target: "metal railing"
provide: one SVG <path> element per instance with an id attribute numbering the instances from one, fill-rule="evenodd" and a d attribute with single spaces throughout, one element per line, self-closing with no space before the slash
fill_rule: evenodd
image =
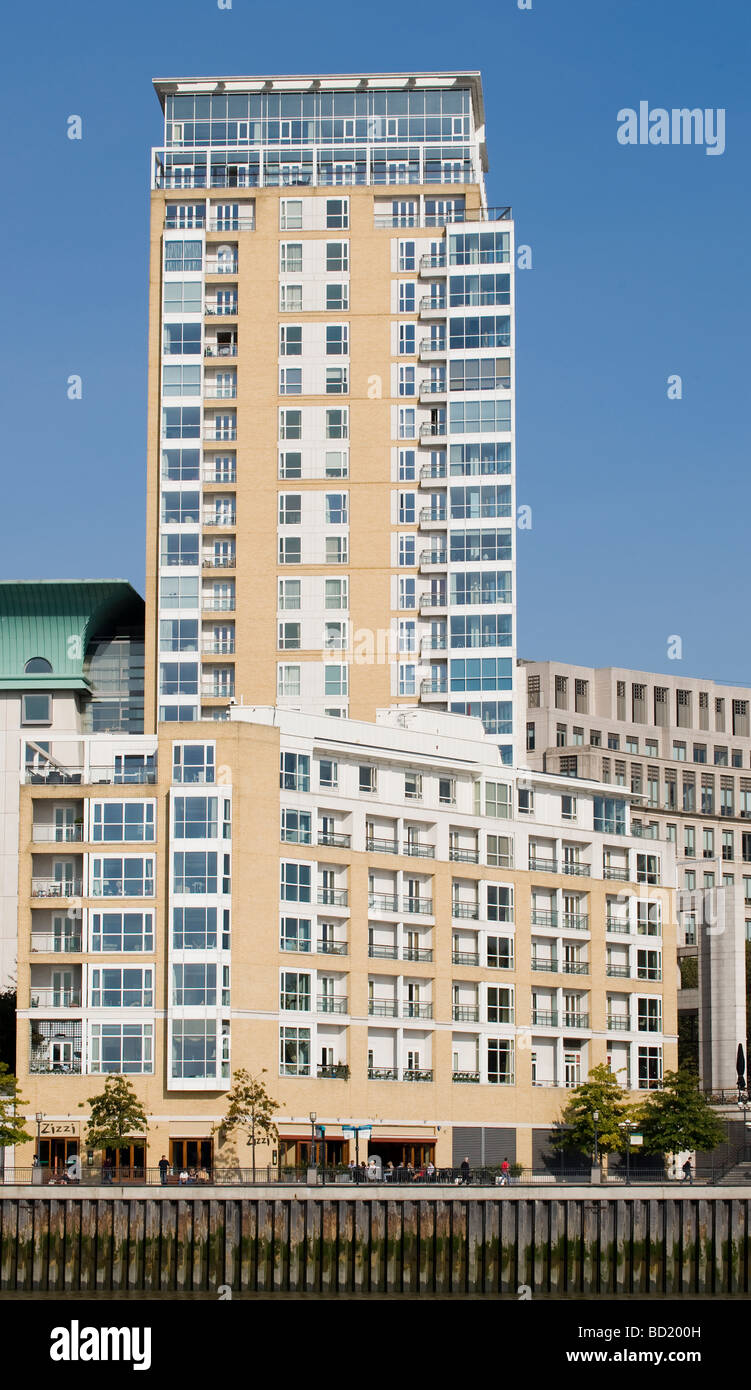
<path id="1" fill-rule="evenodd" d="M 479 1022 L 479 1006 L 452 1005 L 452 1017 L 454 1021 L 468 1021 Z"/>
<path id="2" fill-rule="evenodd" d="M 237 357 L 238 343 L 230 344 L 206 344 L 204 348 L 204 356 L 209 357 Z"/>
<path id="3" fill-rule="evenodd" d="M 409 961 L 425 962 L 429 962 L 433 960 L 433 951 L 429 948 L 405 946 L 402 951 L 402 959 Z"/>
<path id="4" fill-rule="evenodd" d="M 47 843 L 69 843 L 83 840 L 83 824 L 75 824 L 62 826 L 46 825 L 33 825 L 32 830 L 32 838 L 34 842 Z"/>
<path id="5" fill-rule="evenodd" d="M 322 1013 L 328 1013 L 347 1014 L 347 1009 L 348 1001 L 346 996 L 334 996 L 324 995 L 317 998 L 317 1012 Z"/>
<path id="6" fill-rule="evenodd" d="M 586 864 L 564 859 L 561 864 L 561 872 L 567 875 L 582 876 L 591 877 L 591 866 Z"/>
<path id="7" fill-rule="evenodd" d="M 347 955 L 348 951 L 348 946 L 346 942 L 327 939 L 325 940 L 318 940 L 316 950 L 322 954 Z"/>
<path id="8" fill-rule="evenodd" d="M 60 989 L 49 988 L 37 989 L 32 986 L 30 994 L 30 1008 L 81 1008 L 82 997 L 80 988 Z"/>
<path id="9" fill-rule="evenodd" d="M 402 1005 L 401 1016 L 405 1018 L 420 1018 L 429 1019 L 433 1017 L 433 1006 L 431 1003 L 415 1001 L 405 1001 Z"/>
<path id="10" fill-rule="evenodd" d="M 603 879 L 624 882 L 629 882 L 629 873 L 628 869 L 619 868 L 611 866 L 603 866 L 602 875 Z"/>
<path id="11" fill-rule="evenodd" d="M 589 963 L 584 961 L 579 961 L 563 960 L 561 963 L 561 969 L 562 973 L 578 975 L 582 975 L 589 974 Z"/>
<path id="12" fill-rule="evenodd" d="M 202 567 L 208 569 L 231 569 L 236 568 L 236 555 L 222 555 L 206 557 L 202 559 Z M 203 650 L 208 650 L 204 645 Z"/>
<path id="13" fill-rule="evenodd" d="M 454 862 L 479 863 L 480 859 L 479 850 L 475 849 L 467 849 L 456 847 L 449 847 L 449 860 Z"/>
<path id="14" fill-rule="evenodd" d="M 388 959 L 397 960 L 399 957 L 398 947 L 395 945 L 382 945 L 371 943 L 368 947 L 368 957 L 374 959 Z"/>
<path id="15" fill-rule="evenodd" d="M 368 1000 L 368 1013 L 371 1016 L 386 1017 L 394 1017 L 398 1016 L 398 1005 L 396 1000 Z"/>
<path id="16" fill-rule="evenodd" d="M 35 898 L 59 898 L 66 899 L 82 896 L 82 883 L 81 879 L 61 881 L 39 878 L 32 878 L 31 896 Z"/>
<path id="17" fill-rule="evenodd" d="M 479 903 L 464 902 L 453 900 L 451 912 L 453 917 L 461 919 L 478 920 L 480 914 L 479 907 Z"/>
<path id="18" fill-rule="evenodd" d="M 557 959 L 552 957 L 546 957 L 540 958 L 536 957 L 532 957 L 531 964 L 532 971 L 538 971 L 557 972 L 559 968 Z"/>
<path id="19" fill-rule="evenodd" d="M 433 911 L 433 898 L 411 897 L 407 896 L 402 901 L 404 912 L 411 914 L 428 915 L 432 915 Z"/>
<path id="20" fill-rule="evenodd" d="M 628 1017 L 610 1015 L 607 1018 L 607 1028 L 611 1031 L 630 1031 L 630 1021 Z"/>
<path id="21" fill-rule="evenodd" d="M 627 965 L 622 965 L 606 963 L 606 976 L 613 978 L 630 978 L 630 967 Z"/>
<path id="22" fill-rule="evenodd" d="M 405 842 L 402 846 L 402 853 L 406 856 L 424 858 L 435 858 L 435 847 L 430 845 L 413 842 Z"/>
<path id="23" fill-rule="evenodd" d="M 368 901 L 369 909 L 374 909 L 380 911 L 395 912 L 399 912 L 399 900 L 396 895 L 392 895 L 380 893 L 370 893 Z"/>
<path id="24" fill-rule="evenodd" d="M 351 844 L 351 835 L 342 833 L 323 831 L 319 830 L 317 834 L 317 844 L 322 845 L 336 847 L 349 848 Z"/>
<path id="25" fill-rule="evenodd" d="M 30 948 L 32 953 L 74 953 L 82 951 L 82 936 L 66 935 L 61 936 L 49 933 L 32 933 Z"/>
<path id="26" fill-rule="evenodd" d="M 606 917 L 606 931 L 618 934 L 630 934 L 630 925 L 628 922 L 618 918 Z"/>
<path id="27" fill-rule="evenodd" d="M 553 873 L 557 872 L 557 861 L 554 859 L 542 858 L 530 853 L 529 858 L 529 869 L 536 871 Z"/>
<path id="28" fill-rule="evenodd" d="M 532 1024 L 538 1026 L 549 1026 L 553 1027 L 558 1025 L 558 1013 L 555 1011 L 540 1011 L 532 1010 Z"/>
<path id="29" fill-rule="evenodd" d="M 452 961 L 454 964 L 470 966 L 480 966 L 480 958 L 479 953 L 475 952 L 459 951 L 452 951 Z"/>
<path id="30" fill-rule="evenodd" d="M 318 904 L 341 906 L 347 906 L 348 902 L 348 892 L 346 889 L 324 888 L 318 888 L 317 898 Z"/>
<path id="31" fill-rule="evenodd" d="M 366 840 L 366 852 L 371 852 L 395 854 L 399 853 L 399 845 L 397 841 L 393 840 L 374 837 L 368 837 Z"/>
<path id="32" fill-rule="evenodd" d="M 421 695 L 425 695 L 436 694 L 440 695 L 447 694 L 448 690 L 448 684 L 447 680 L 434 679 L 434 680 L 427 679 L 420 682 Z"/>

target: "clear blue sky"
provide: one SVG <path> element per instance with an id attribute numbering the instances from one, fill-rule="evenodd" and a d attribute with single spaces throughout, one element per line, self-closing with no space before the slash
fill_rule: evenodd
<path id="1" fill-rule="evenodd" d="M 513 204 L 519 240 L 533 247 L 534 268 L 518 274 L 518 499 L 533 506 L 534 529 L 519 536 L 519 649 L 521 655 L 703 675 L 751 683 L 749 646 L 749 266 L 751 124 L 748 89 L 751 13 L 747 0 L 536 0 L 522 12 L 514 0 L 354 5 L 332 0 L 324 7 L 292 0 L 277 8 L 239 0 L 221 11 L 214 0 L 136 0 L 116 6 L 86 0 L 64 7 L 45 1 L 5 12 L 6 95 L 5 330 L 0 347 L 7 404 L 2 577 L 123 576 L 142 591 L 145 490 L 148 153 L 162 133 L 152 76 L 481 68 L 485 84 L 490 160 L 489 201 Z M 616 112 L 644 100 L 652 106 L 725 108 L 728 148 L 717 158 L 696 147 L 623 147 L 616 142 Z M 83 377 L 83 401 L 68 402 L 65 381 L 72 372 Z M 84 118 L 82 142 L 65 138 L 69 114 Z M 682 636 L 683 662 L 667 660 L 667 637 Z M 683 400 L 667 400 L 667 377 L 682 376 Z"/>

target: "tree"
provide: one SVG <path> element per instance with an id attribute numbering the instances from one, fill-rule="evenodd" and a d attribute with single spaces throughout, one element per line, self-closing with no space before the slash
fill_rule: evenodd
<path id="1" fill-rule="evenodd" d="M 597 1129 L 598 1149 L 603 1152 L 618 1152 L 624 1149 L 624 1131 L 619 1127 L 629 1116 L 630 1108 L 617 1078 L 606 1065 L 600 1064 L 589 1071 L 588 1080 L 574 1089 L 562 1113 L 559 1124 L 550 1141 L 553 1148 L 593 1154 L 595 1129 L 594 1112 L 598 1112 Z"/>
<path id="2" fill-rule="evenodd" d="M 644 1148 L 646 1152 L 664 1154 L 698 1150 L 706 1152 L 713 1150 L 725 1139 L 725 1128 L 699 1089 L 698 1076 L 694 1071 L 684 1068 L 677 1071 L 664 1073 L 662 1090 L 653 1092 L 638 1109 L 635 1117 L 644 1136 Z"/>
<path id="3" fill-rule="evenodd" d="M 23 1117 L 17 1114 L 18 1109 L 26 1104 L 19 1092 L 17 1078 L 9 1070 L 5 1063 L 0 1061 L 0 1148 L 11 1146 L 30 1140 L 33 1136 L 27 1133 L 23 1126 Z"/>
<path id="4" fill-rule="evenodd" d="M 124 1076 L 114 1074 L 107 1076 L 103 1092 L 90 1098 L 88 1102 L 79 1102 L 79 1108 L 90 1107 L 90 1116 L 86 1130 L 87 1147 L 120 1150 L 134 1137 L 144 1137 L 148 1131 L 147 1116 L 132 1086 Z"/>
<path id="5" fill-rule="evenodd" d="M 227 1114 L 219 1127 L 229 1134 L 236 1129 L 247 1132 L 247 1143 L 252 1149 L 253 1182 L 256 1169 L 256 1143 L 269 1144 L 278 1140 L 278 1131 L 273 1119 L 274 1112 L 280 1108 L 278 1103 L 270 1097 L 262 1080 L 251 1075 L 244 1069 L 238 1069 L 233 1074 L 233 1085 L 228 1094 L 228 1105 Z M 261 1076 L 267 1071 L 263 1067 Z"/>
<path id="6" fill-rule="evenodd" d="M 16 1034 L 16 987 L 12 985 L 0 991 L 0 1063 L 4 1063 L 12 1072 L 15 1068 Z"/>

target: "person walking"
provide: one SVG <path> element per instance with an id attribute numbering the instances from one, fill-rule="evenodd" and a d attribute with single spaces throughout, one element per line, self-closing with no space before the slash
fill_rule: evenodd
<path id="1" fill-rule="evenodd" d="M 460 1166 L 461 1179 L 462 1185 L 469 1185 L 470 1179 L 470 1165 L 468 1156 L 465 1156 Z"/>
<path id="2" fill-rule="evenodd" d="M 504 1159 L 501 1165 L 501 1185 L 509 1185 L 510 1165 L 507 1156 L 504 1156 Z"/>
<path id="3" fill-rule="evenodd" d="M 169 1173 L 170 1165 L 165 1155 L 162 1155 L 158 1165 L 160 1177 L 161 1185 L 167 1185 L 167 1178 Z"/>
<path id="4" fill-rule="evenodd" d="M 693 1180 L 693 1172 L 690 1158 L 688 1158 L 682 1167 L 683 1177 L 683 1181 L 692 1184 Z"/>

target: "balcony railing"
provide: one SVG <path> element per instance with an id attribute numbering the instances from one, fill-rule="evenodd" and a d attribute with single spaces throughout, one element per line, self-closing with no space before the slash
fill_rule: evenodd
<path id="1" fill-rule="evenodd" d="M 253 230 L 255 225 L 253 216 L 229 216 L 211 219 L 207 222 L 207 230 L 214 231 Z"/>
<path id="2" fill-rule="evenodd" d="M 429 948 L 405 946 L 402 952 L 402 958 L 407 961 L 430 962 L 433 960 L 433 951 Z"/>
<path id="3" fill-rule="evenodd" d="M 383 945 L 370 943 L 368 947 L 368 957 L 376 959 L 398 959 L 399 954 L 397 945 Z"/>
<path id="4" fill-rule="evenodd" d="M 447 423 L 445 421 L 433 423 L 424 423 L 420 425 L 419 437 L 421 441 L 427 441 L 447 438 Z"/>
<path id="5" fill-rule="evenodd" d="M 559 968 L 557 959 L 554 957 L 537 957 L 533 956 L 531 962 L 532 971 L 557 972 Z"/>
<path id="6" fill-rule="evenodd" d="M 398 1017 L 398 1003 L 394 1000 L 368 1000 L 368 1013 L 371 1016 L 386 1017 Z"/>
<path id="7" fill-rule="evenodd" d="M 366 852 L 397 854 L 399 851 L 399 843 L 395 840 L 373 837 L 366 838 Z"/>
<path id="8" fill-rule="evenodd" d="M 66 1008 L 81 1007 L 81 988 L 61 989 L 46 988 L 42 989 L 31 988 L 30 1007 L 35 1008 L 61 1007 Z"/>
<path id="9" fill-rule="evenodd" d="M 434 1078 L 434 1074 L 432 1069 L 405 1069 L 402 1073 L 402 1080 L 408 1082 L 432 1082 Z"/>
<path id="10" fill-rule="evenodd" d="M 418 349 L 420 354 L 437 353 L 445 354 L 447 350 L 447 340 L 444 338 L 437 339 L 427 338 L 420 341 Z"/>
<path id="11" fill-rule="evenodd" d="M 607 1018 L 607 1028 L 611 1031 L 630 1031 L 630 1021 L 628 1017 L 620 1016 L 615 1016 L 609 1015 Z"/>
<path id="12" fill-rule="evenodd" d="M 206 611 L 212 611 L 233 612 L 235 609 L 235 596 L 225 596 L 217 597 L 204 595 L 202 601 L 202 608 Z"/>
<path id="13" fill-rule="evenodd" d="M 564 960 L 561 964 L 561 971 L 566 974 L 583 975 L 589 974 L 589 962 L 580 961 Z"/>
<path id="14" fill-rule="evenodd" d="M 348 946 L 346 942 L 329 939 L 318 939 L 316 948 L 319 953 L 325 954 L 346 955 L 348 952 Z"/>
<path id="15" fill-rule="evenodd" d="M 234 302 L 223 304 L 218 304 L 214 302 L 206 301 L 204 307 L 204 312 L 206 316 L 237 316 L 238 310 L 238 304 L 236 300 Z"/>
<path id="16" fill-rule="evenodd" d="M 225 427 L 219 430 L 211 426 L 204 426 L 203 437 L 204 441 L 216 443 L 236 441 L 237 437 L 237 432 L 236 427 Z"/>
<path id="17" fill-rule="evenodd" d="M 342 1014 L 346 1014 L 348 1001 L 346 996 L 331 996 L 326 995 L 317 997 L 317 1010 L 319 1013 Z"/>
<path id="18" fill-rule="evenodd" d="M 230 510 L 219 512 L 205 512 L 202 518 L 202 523 L 204 527 L 234 527 L 236 524 L 236 513 Z"/>
<path id="19" fill-rule="evenodd" d="M 447 557 L 448 553 L 446 549 L 434 549 L 422 551 L 419 556 L 419 563 L 422 566 L 437 565 L 445 565 L 447 562 Z"/>
<path id="20" fill-rule="evenodd" d="M 448 684 L 447 680 L 435 679 L 428 679 L 421 681 L 420 686 L 421 695 L 443 695 L 448 693 Z"/>
<path id="21" fill-rule="evenodd" d="M 447 522 L 447 514 L 446 509 L 425 508 L 420 510 L 419 517 L 420 524 L 443 523 Z M 445 638 L 443 644 L 445 646 Z"/>
<path id="22" fill-rule="evenodd" d="M 215 684 L 210 682 L 201 684 L 201 698 L 210 699 L 224 700 L 233 698 L 234 694 L 234 685 L 221 683 Z"/>
<path id="23" fill-rule="evenodd" d="M 555 1011 L 544 1011 L 532 1010 L 532 1024 L 538 1026 L 543 1026 L 550 1027 L 558 1025 L 558 1013 Z"/>
<path id="24" fill-rule="evenodd" d="M 602 872 L 603 879 L 624 882 L 629 882 L 629 872 L 627 868 L 622 868 L 608 865 L 604 865 Z"/>
<path id="25" fill-rule="evenodd" d="M 570 930 L 584 931 L 589 930 L 589 916 L 585 914 L 579 914 L 564 912 L 562 915 L 562 925 L 565 929 Z"/>
<path id="26" fill-rule="evenodd" d="M 377 910 L 395 913 L 399 911 L 399 898 L 395 895 L 376 893 L 371 893 L 369 896 L 369 908 Z"/>
<path id="27" fill-rule="evenodd" d="M 205 270 L 206 274 L 237 274 L 238 268 L 238 260 L 220 259 L 207 258 L 205 265 Z"/>
<path id="28" fill-rule="evenodd" d="M 339 906 L 347 906 L 348 902 L 348 892 L 346 889 L 324 888 L 318 888 L 317 900 L 319 904 Z"/>
<path id="29" fill-rule="evenodd" d="M 82 935 L 67 934 L 63 935 L 52 933 L 42 933 L 32 932 L 31 937 L 31 953 L 76 953 L 82 951 Z"/>
<path id="30" fill-rule="evenodd" d="M 559 917 L 557 911 L 548 910 L 544 910 L 533 908 L 531 914 L 531 924 L 546 927 L 558 927 Z"/>
<path id="31" fill-rule="evenodd" d="M 452 1017 L 454 1021 L 479 1021 L 479 1006 L 453 1005 L 452 1012 Z"/>
<path id="32" fill-rule="evenodd" d="M 59 1062 L 51 1061 L 48 1057 L 36 1058 L 32 1056 L 29 1061 L 29 1074 L 67 1075 L 82 1074 L 81 1058 L 75 1058 L 68 1062 Z"/>
<path id="33" fill-rule="evenodd" d="M 434 609 L 445 608 L 447 605 L 447 596 L 445 592 L 424 594 L 419 597 L 419 605 L 420 609 Z"/>
<path id="34" fill-rule="evenodd" d="M 419 386 L 419 394 L 420 398 L 441 395 L 447 394 L 448 385 L 446 377 L 422 382 Z"/>
<path id="35" fill-rule="evenodd" d="M 332 1064 L 318 1064 L 316 1076 L 320 1079 L 335 1079 L 348 1080 L 350 1075 L 350 1070 L 348 1065 L 343 1063 L 336 1063 Z"/>
<path id="36" fill-rule="evenodd" d="M 554 859 L 540 857 L 530 852 L 529 859 L 529 869 L 542 872 L 557 873 L 557 861 Z"/>
<path id="37" fill-rule="evenodd" d="M 204 348 L 204 356 L 209 357 L 237 357 L 238 344 L 236 342 L 228 344 L 206 344 Z"/>
<path id="38" fill-rule="evenodd" d="M 203 398 L 207 400 L 236 399 L 237 395 L 237 386 L 236 383 L 230 386 L 216 386 L 209 384 L 205 384 L 203 390 Z"/>
<path id="39" fill-rule="evenodd" d="M 394 1068 L 372 1067 L 368 1067 L 368 1079 L 379 1081 L 397 1081 L 399 1078 L 398 1069 Z"/>
<path id="40" fill-rule="evenodd" d="M 454 846 L 449 848 L 449 860 L 455 862 L 475 863 L 476 864 L 480 862 L 479 850 L 475 849 L 463 848 Z"/>
<path id="41" fill-rule="evenodd" d="M 203 558 L 202 567 L 208 569 L 234 569 L 236 566 L 236 555 L 216 555 Z"/>
<path id="42" fill-rule="evenodd" d="M 429 1019 L 433 1017 L 433 1003 L 414 1001 L 405 1001 L 402 1005 L 402 1017 L 409 1018 L 420 1018 Z"/>
<path id="43" fill-rule="evenodd" d="M 430 845 L 413 842 L 405 842 L 402 846 L 402 851 L 405 856 L 424 858 L 435 858 L 435 847 Z"/>
<path id="44" fill-rule="evenodd" d="M 459 951 L 454 950 L 452 953 L 452 962 L 455 964 L 469 966 L 479 966 L 480 962 L 479 952 Z"/>
<path id="45" fill-rule="evenodd" d="M 434 313 L 445 313 L 447 310 L 447 301 L 445 297 L 424 296 L 419 302 L 419 314 Z"/>
<path id="46" fill-rule="evenodd" d="M 34 825 L 32 831 L 32 838 L 35 842 L 52 843 L 69 843 L 83 840 L 83 823 L 62 826 L 46 825 Z"/>
<path id="47" fill-rule="evenodd" d="M 566 1012 L 563 1017 L 563 1026 L 566 1028 L 589 1028 L 589 1013 Z"/>
<path id="48" fill-rule="evenodd" d="M 606 917 L 606 930 L 613 933 L 626 934 L 630 934 L 630 924 L 622 919 L 613 917 Z"/>
<path id="49" fill-rule="evenodd" d="M 432 898 L 413 897 L 409 896 L 402 899 L 403 909 L 406 913 L 422 915 L 432 915 L 433 909 L 433 902 Z"/>
<path id="50" fill-rule="evenodd" d="M 591 866 L 577 861 L 566 860 L 564 859 L 561 864 L 561 872 L 567 875 L 582 876 L 591 877 Z"/>
<path id="51" fill-rule="evenodd" d="M 439 481 L 447 477 L 447 469 L 445 460 L 440 462 L 428 464 L 421 467 L 419 475 L 421 481 Z"/>
<path id="52" fill-rule="evenodd" d="M 630 978 L 630 969 L 629 965 L 625 965 L 606 963 L 606 976 L 613 978 Z"/>
<path id="53" fill-rule="evenodd" d="M 452 916 L 456 918 L 475 920 L 479 919 L 479 902 L 463 902 L 455 900 L 452 903 Z"/>
<path id="54" fill-rule="evenodd" d="M 60 881 L 42 878 L 34 878 L 32 881 L 31 896 L 37 898 L 60 898 L 67 899 L 82 896 L 82 880 L 74 880 Z"/>
<path id="55" fill-rule="evenodd" d="M 321 845 L 344 848 L 349 848 L 351 844 L 351 835 L 342 833 L 319 830 L 317 834 L 317 843 Z"/>
<path id="56" fill-rule="evenodd" d="M 480 1082 L 480 1075 L 479 1071 L 452 1071 L 452 1081 L 457 1083 L 470 1084 L 476 1084 Z"/>

